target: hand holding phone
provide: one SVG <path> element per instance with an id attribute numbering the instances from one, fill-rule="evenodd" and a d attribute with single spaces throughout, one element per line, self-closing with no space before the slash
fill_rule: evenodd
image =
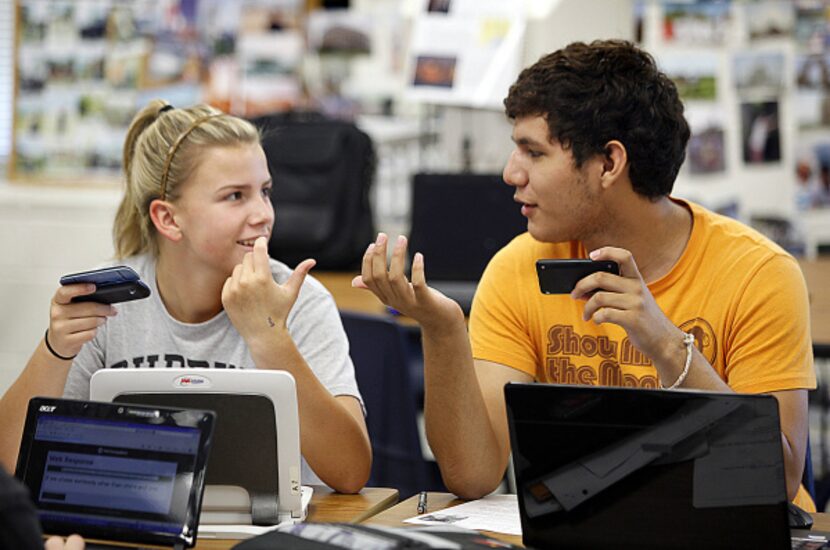
<path id="1" fill-rule="evenodd" d="M 593 273 L 601 271 L 619 275 L 619 265 L 613 261 L 597 261 L 585 259 L 541 259 L 536 262 L 537 275 L 539 280 L 540 289 L 543 294 L 570 294 L 578 282 L 582 279 Z"/>
<path id="2" fill-rule="evenodd" d="M 95 302 L 107 304 L 117 303 L 145 298 L 150 295 L 150 290 L 145 283 L 140 280 L 138 273 L 128 266 L 116 266 L 65 275 L 60 278 L 60 285 L 79 284 L 95 284 L 97 289 L 93 293 L 72 298 L 71 302 Z"/>

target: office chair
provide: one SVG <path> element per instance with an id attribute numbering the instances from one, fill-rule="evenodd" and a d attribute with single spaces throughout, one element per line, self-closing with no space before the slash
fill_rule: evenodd
<path id="1" fill-rule="evenodd" d="M 423 458 L 417 423 L 418 410 L 416 392 L 412 386 L 407 366 L 407 357 L 403 329 L 394 322 L 381 317 L 352 312 L 341 311 L 341 318 L 350 343 L 350 354 L 354 364 L 356 377 L 367 411 L 367 426 L 373 449 L 373 463 L 368 485 L 397 488 L 402 500 L 422 490 L 445 491 L 437 464 Z"/>

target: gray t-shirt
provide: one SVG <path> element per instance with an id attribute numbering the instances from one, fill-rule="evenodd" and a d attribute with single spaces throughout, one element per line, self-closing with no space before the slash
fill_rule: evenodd
<path id="1" fill-rule="evenodd" d="M 99 328 L 95 338 L 83 346 L 70 369 L 63 397 L 75 399 L 89 399 L 89 379 L 96 370 L 103 368 L 172 368 L 177 367 L 222 368 L 256 368 L 246 344 L 224 311 L 207 321 L 195 324 L 182 323 L 170 316 L 160 298 L 156 284 L 155 261 L 150 255 L 140 255 L 119 262 L 134 268 L 151 290 L 150 298 L 115 305 L 119 313 Z M 353 396 L 362 402 L 357 386 L 347 340 L 335 303 L 330 293 L 315 279 L 307 277 L 287 320 L 287 328 L 299 351 L 319 380 L 331 394 Z M 285 265 L 272 259 L 270 263 L 274 279 L 282 285 L 293 271 Z M 304 484 L 322 484 L 303 459 L 302 479 Z"/>

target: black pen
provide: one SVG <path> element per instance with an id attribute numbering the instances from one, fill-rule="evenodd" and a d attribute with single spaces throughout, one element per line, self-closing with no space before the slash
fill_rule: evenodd
<path id="1" fill-rule="evenodd" d="M 419 495 L 417 507 L 417 512 L 419 515 L 423 514 L 427 512 L 427 491 L 422 491 Z"/>

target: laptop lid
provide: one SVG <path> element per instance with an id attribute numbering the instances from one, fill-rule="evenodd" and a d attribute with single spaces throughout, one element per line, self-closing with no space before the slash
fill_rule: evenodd
<path id="1" fill-rule="evenodd" d="M 187 369 L 99 369 L 90 379 L 90 397 L 97 400 L 148 404 L 153 405 L 204 408 L 216 411 L 218 417 L 211 457 L 211 467 L 207 474 L 201 524 L 246 524 L 267 525 L 304 520 L 307 511 L 303 504 L 301 481 L 301 463 L 298 410 L 295 379 L 289 372 L 253 369 Z M 233 491 L 240 486 L 245 491 Z"/>
<path id="2" fill-rule="evenodd" d="M 15 475 L 26 484 L 37 507 L 44 533 L 66 535 L 77 532 L 87 538 L 120 542 L 153 544 L 181 548 L 195 545 L 206 467 L 213 433 L 214 413 L 207 411 L 150 407 L 35 397 L 29 403 Z"/>
<path id="3" fill-rule="evenodd" d="M 531 546 L 572 548 L 625 547 L 648 548 L 789 548 L 786 488 L 777 401 L 772 396 L 537 384 L 507 384 L 505 394 L 524 544 Z"/>

